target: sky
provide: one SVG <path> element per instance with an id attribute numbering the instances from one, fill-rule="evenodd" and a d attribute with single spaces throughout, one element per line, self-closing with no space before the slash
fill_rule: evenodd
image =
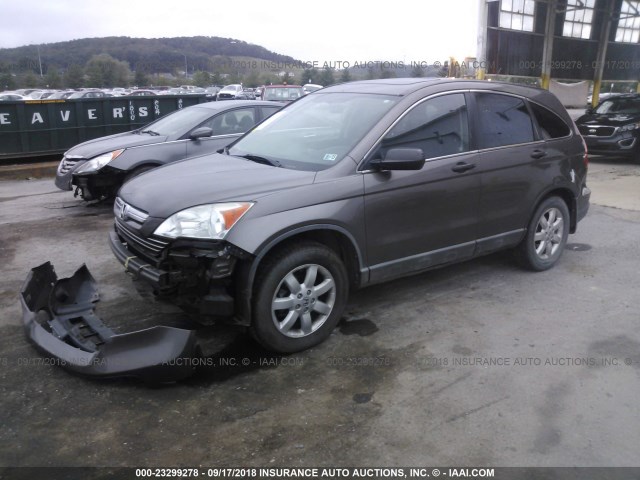
<path id="1" fill-rule="evenodd" d="M 137 0 L 0 0 L 0 17 L 3 25 L 0 29 L 0 48 L 56 42 L 91 37 L 120 36 L 152 38 L 202 35 L 233 38 L 262 46 L 272 51 L 308 62 L 364 62 L 382 60 L 429 62 L 448 60 L 449 55 L 459 59 L 475 55 L 478 0 L 427 0 L 417 1 L 397 0 L 380 3 L 331 0 L 313 1 L 242 0 L 236 1 L 189 0 L 180 2 Z"/>

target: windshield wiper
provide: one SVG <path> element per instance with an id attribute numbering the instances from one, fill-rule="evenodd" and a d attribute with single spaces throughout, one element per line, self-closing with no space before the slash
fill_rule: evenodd
<path id="1" fill-rule="evenodd" d="M 154 136 L 158 136 L 161 135 L 157 132 L 148 129 L 146 130 L 142 130 L 141 133 L 147 133 Z"/>
<path id="2" fill-rule="evenodd" d="M 274 159 L 267 159 L 267 158 L 251 154 L 247 154 L 245 155 L 239 155 L 239 157 L 258 163 L 264 164 L 276 167 L 282 167 L 282 164 L 278 161 Z"/>

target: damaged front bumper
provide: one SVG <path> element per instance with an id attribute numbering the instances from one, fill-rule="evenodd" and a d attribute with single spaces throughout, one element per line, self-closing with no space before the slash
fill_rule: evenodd
<path id="1" fill-rule="evenodd" d="M 130 333 L 116 334 L 106 326 L 95 313 L 95 304 L 99 299 L 96 283 L 85 264 L 70 277 L 59 280 L 51 263 L 47 262 L 31 270 L 22 288 L 20 297 L 23 314 L 23 321 L 26 335 L 40 349 L 59 360 L 62 367 L 81 374 L 96 377 L 111 377 L 132 376 L 151 382 L 172 382 L 188 377 L 193 373 L 199 356 L 199 350 L 194 331 L 164 326 L 158 326 Z"/>

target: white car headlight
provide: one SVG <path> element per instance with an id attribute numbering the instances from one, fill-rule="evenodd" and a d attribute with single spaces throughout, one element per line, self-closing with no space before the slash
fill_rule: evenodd
<path id="1" fill-rule="evenodd" d="M 634 123 L 625 125 L 621 127 L 620 128 L 620 132 L 631 131 L 640 128 L 640 122 L 638 123 Z"/>
<path id="2" fill-rule="evenodd" d="M 171 238 L 184 237 L 206 239 L 223 239 L 236 222 L 254 205 L 250 202 L 236 202 L 232 203 L 207 204 L 189 208 L 176 213 L 165 220 L 155 231 L 155 235 Z"/>
<path id="3" fill-rule="evenodd" d="M 84 173 L 97 171 L 119 156 L 125 149 L 121 149 L 117 150 L 103 154 L 93 158 L 85 163 L 80 167 L 78 169 L 76 173 Z"/>

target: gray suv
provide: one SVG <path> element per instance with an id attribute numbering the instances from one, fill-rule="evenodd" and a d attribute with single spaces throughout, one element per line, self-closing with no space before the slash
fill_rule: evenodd
<path id="1" fill-rule="evenodd" d="M 225 152 L 181 161 L 154 170 L 123 185 L 115 204 L 115 227 L 110 236 L 111 249 L 127 271 L 142 280 L 159 296 L 165 297 L 202 319 L 225 317 L 247 327 L 262 345 L 279 353 L 304 350 L 326 339 L 339 321 L 351 290 L 513 247 L 521 264 L 534 271 L 548 270 L 559 260 L 568 238 L 588 211 L 590 192 L 586 184 L 588 161 L 583 140 L 561 103 L 546 90 L 495 82 L 440 79 L 389 79 L 348 83 L 325 88 L 282 109 L 226 148 Z"/>

